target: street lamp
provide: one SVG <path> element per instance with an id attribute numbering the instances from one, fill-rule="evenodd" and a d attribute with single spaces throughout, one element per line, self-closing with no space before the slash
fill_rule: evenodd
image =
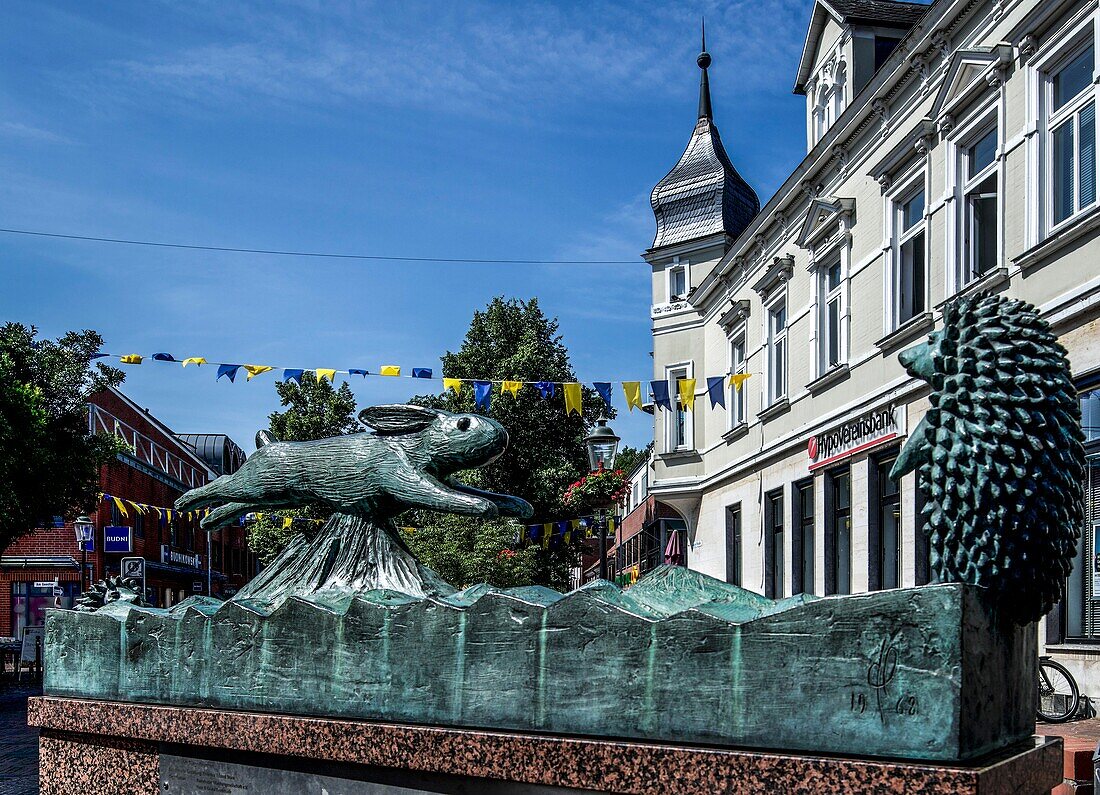
<path id="1" fill-rule="evenodd" d="M 81 593 L 86 592 L 86 574 L 87 552 L 87 544 L 93 540 L 94 524 L 91 518 L 86 515 L 80 515 L 74 522 L 74 532 L 81 551 L 81 573 L 80 577 L 81 589 Z"/>
<path id="2" fill-rule="evenodd" d="M 607 424 L 607 418 L 602 416 L 597 421 L 597 426 L 585 439 L 591 472 L 596 472 L 613 469 L 620 439 Z M 613 504 L 598 506 L 599 535 L 600 579 L 608 579 L 606 547 L 607 525 L 607 511 Z"/>
<path id="3" fill-rule="evenodd" d="M 608 419 L 602 416 L 597 421 L 597 426 L 585 440 L 590 466 L 590 471 L 609 470 L 614 469 L 614 463 L 620 438 L 616 436 L 611 428 L 607 426 Z"/>

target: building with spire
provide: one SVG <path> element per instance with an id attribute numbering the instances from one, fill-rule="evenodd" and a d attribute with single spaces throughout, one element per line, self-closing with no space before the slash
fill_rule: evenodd
<path id="1" fill-rule="evenodd" d="M 932 574 L 915 475 L 893 482 L 887 476 L 899 448 L 929 407 L 927 386 L 904 373 L 896 355 L 937 328 L 945 301 L 982 290 L 1024 300 L 1037 306 L 1067 348 L 1081 398 L 1090 458 L 1086 525 L 1065 601 L 1043 623 L 1047 649 L 1070 667 L 1087 692 L 1100 692 L 1100 268 L 1100 200 L 1096 188 L 1096 108 L 1100 100 L 1100 72 L 1095 55 L 1100 18 L 1097 0 L 937 0 L 928 4 L 879 0 L 815 0 L 793 83 L 806 108 L 806 156 L 763 207 L 735 168 L 714 124 L 705 46 L 696 126 L 682 156 L 651 194 L 657 234 L 644 256 L 652 270 L 654 449 L 651 469 L 640 477 L 666 526 L 683 527 L 677 555 L 690 567 L 773 597 L 851 593 L 928 583 Z M 681 384 L 693 400 L 680 402 Z"/>

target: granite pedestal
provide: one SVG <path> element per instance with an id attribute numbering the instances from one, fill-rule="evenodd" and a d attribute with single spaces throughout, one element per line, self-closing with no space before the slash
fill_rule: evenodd
<path id="1" fill-rule="evenodd" d="M 29 722 L 41 728 L 41 795 L 93 795 L 124 792 L 133 795 L 248 795 L 329 791 L 333 795 L 441 793 L 525 793 L 535 795 L 589 791 L 628 793 L 866 793 L 903 792 L 918 795 L 953 793 L 1040 795 L 1061 782 L 1062 740 L 1036 737 L 1015 747 L 963 764 L 940 764 L 549 735 L 268 714 L 52 697 L 30 699 Z"/>

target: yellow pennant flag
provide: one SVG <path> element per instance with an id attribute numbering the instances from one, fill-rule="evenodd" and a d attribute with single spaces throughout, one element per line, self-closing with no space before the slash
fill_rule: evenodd
<path id="1" fill-rule="evenodd" d="M 751 375 L 751 373 L 741 373 L 739 374 L 734 374 L 730 376 L 730 384 L 736 388 L 739 392 L 742 388 L 745 382 Z"/>
<path id="2" fill-rule="evenodd" d="M 248 374 L 246 380 L 250 380 L 254 377 L 260 374 L 273 370 L 274 368 L 270 366 L 256 365 L 247 365 L 242 365 Z"/>
<path id="3" fill-rule="evenodd" d="M 461 393 L 462 383 L 462 379 L 452 378 L 443 378 L 443 385 L 444 391 L 450 389 L 457 395 Z"/>
<path id="4" fill-rule="evenodd" d="M 501 381 L 501 393 L 510 392 L 515 399 L 518 391 L 524 383 L 520 381 Z"/>
<path id="5" fill-rule="evenodd" d="M 163 509 L 159 507 L 155 506 L 151 506 L 156 513 L 158 518 L 158 521 L 163 515 Z"/>
<path id="6" fill-rule="evenodd" d="M 120 362 L 124 364 L 141 364 L 143 360 L 143 356 L 136 354 L 131 354 L 129 355 L 124 355 L 120 357 Z"/>
<path id="7" fill-rule="evenodd" d="M 622 385 L 628 406 L 628 410 L 632 412 L 635 407 L 642 409 L 643 405 L 641 398 L 641 389 L 640 382 L 636 381 L 624 382 Z"/>
<path id="8" fill-rule="evenodd" d="M 282 525 L 283 529 L 291 528 L 293 521 L 292 517 L 284 517 Z"/>
<path id="9" fill-rule="evenodd" d="M 390 365 L 383 365 L 380 369 L 380 374 L 383 376 L 400 376 L 400 366 Z"/>
<path id="10" fill-rule="evenodd" d="M 203 357 L 190 357 L 182 360 L 182 366 L 185 367 L 189 364 L 195 364 L 196 366 L 200 366 L 207 363 L 207 360 Z"/>
<path id="11" fill-rule="evenodd" d="M 166 522 L 171 523 L 173 519 L 173 510 L 171 509 L 166 509 Z"/>
<path id="12" fill-rule="evenodd" d="M 138 514 L 142 515 L 146 514 L 143 506 L 133 501 L 128 500 L 129 504 L 135 509 Z"/>
<path id="13" fill-rule="evenodd" d="M 682 406 L 687 409 L 693 410 L 695 397 L 695 389 L 696 379 L 685 379 L 678 380 L 679 399 Z"/>
<path id="14" fill-rule="evenodd" d="M 324 380 L 327 378 L 330 382 L 334 382 L 334 378 L 336 373 L 336 369 L 316 369 L 315 372 L 319 382 Z"/>
<path id="15" fill-rule="evenodd" d="M 543 526 L 543 531 L 541 537 L 542 546 L 548 549 L 552 533 L 553 527 L 552 523 L 545 523 Z"/>
<path id="16" fill-rule="evenodd" d="M 128 518 L 129 514 L 124 503 L 120 498 L 116 497 L 111 497 L 114 502 L 121 515 Z"/>
<path id="17" fill-rule="evenodd" d="M 567 416 L 575 411 L 578 415 L 582 415 L 582 395 L 581 384 L 577 382 L 571 383 L 563 383 L 563 390 Z"/>

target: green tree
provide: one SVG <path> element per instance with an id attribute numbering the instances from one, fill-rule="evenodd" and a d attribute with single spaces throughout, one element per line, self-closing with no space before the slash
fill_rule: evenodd
<path id="1" fill-rule="evenodd" d="M 560 387 L 554 397 L 544 401 L 532 385 L 522 387 L 517 397 L 501 393 L 496 382 L 489 412 L 478 409 L 469 383 L 458 393 L 416 397 L 413 401 L 454 412 L 487 414 L 502 424 L 510 435 L 510 446 L 497 461 L 461 476 L 465 481 L 480 488 L 520 496 L 532 503 L 535 513 L 531 523 L 574 517 L 560 503 L 566 487 L 588 471 L 584 437 L 603 409 L 603 402 L 592 390 L 584 389 L 584 416 L 566 415 Z M 475 314 L 460 349 L 442 356 L 443 377 L 498 382 L 502 380 L 568 382 L 576 380 L 556 319 L 547 318 L 535 299 L 527 301 L 497 297 Z M 501 553 L 523 529 L 517 521 L 502 521 L 505 530 L 497 531 L 496 525 L 463 517 L 455 522 L 426 512 L 417 512 L 405 522 L 418 528 L 406 538 L 424 563 L 443 574 L 443 570 L 463 572 L 457 582 L 469 582 L 469 576 L 499 582 L 522 576 L 533 582 L 563 589 L 568 583 L 568 570 L 578 559 L 579 545 L 553 550 L 522 549 L 521 562 Z M 457 523 L 465 532 L 452 533 L 447 544 L 418 544 L 416 537 L 435 538 L 438 532 L 451 530 Z M 515 569 L 530 556 L 532 567 Z"/>
<path id="2" fill-rule="evenodd" d="M 92 364 L 102 345 L 102 338 L 94 331 L 69 332 L 56 340 L 37 339 L 38 329 L 11 322 L 0 327 L 0 549 L 34 529 L 43 520 L 56 515 L 71 517 L 93 510 L 98 500 L 100 467 L 115 456 L 121 447 L 115 437 L 88 434 L 87 405 L 89 397 L 97 391 L 123 383 L 123 372 L 99 362 Z"/>
<path id="3" fill-rule="evenodd" d="M 633 469 L 643 460 L 647 458 L 652 448 L 652 442 L 644 448 L 635 448 L 625 445 L 621 447 L 616 458 L 615 468 L 621 470 L 625 476 L 629 477 Z"/>
<path id="4" fill-rule="evenodd" d="M 362 431 L 363 427 L 355 419 L 356 400 L 346 381 L 336 389 L 330 381 L 317 378 L 313 372 L 305 372 L 299 384 L 292 381 L 276 382 L 275 387 L 284 411 L 270 413 L 268 431 L 276 441 L 306 441 Z M 311 507 L 263 514 L 249 529 L 249 545 L 265 564 L 270 563 L 303 528 L 310 528 L 307 533 L 317 528 L 331 514 L 318 508 Z M 283 519 L 307 519 L 311 522 L 292 522 L 288 527 Z"/>

